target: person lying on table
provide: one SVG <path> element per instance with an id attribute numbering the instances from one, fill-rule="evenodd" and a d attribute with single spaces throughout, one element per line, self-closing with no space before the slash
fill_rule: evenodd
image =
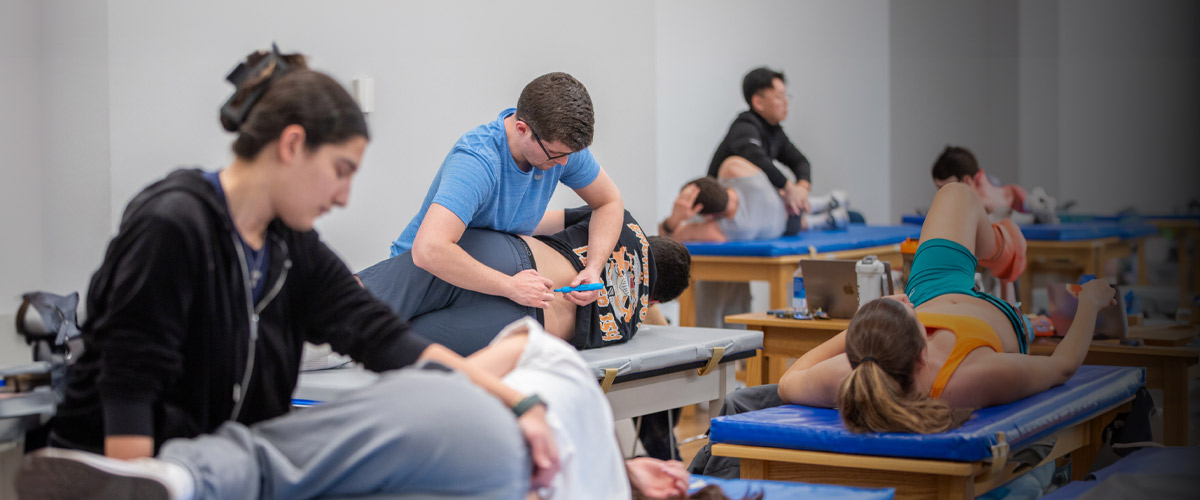
<path id="1" fill-rule="evenodd" d="M 467 229 L 458 241 L 459 248 L 474 260 L 507 277 L 531 271 L 549 280 L 554 288 L 565 287 L 596 258 L 605 258 L 599 277 L 598 300 L 583 306 L 567 299 L 567 293 L 557 293 L 546 308 L 531 307 L 500 296 L 490 295 L 458 287 L 418 267 L 411 251 L 383 261 L 357 273 L 363 285 L 422 335 L 466 356 L 487 345 L 502 327 L 524 316 L 534 317 L 550 332 L 582 350 L 627 342 L 646 320 L 654 304 L 675 300 L 689 284 L 690 256 L 685 246 L 666 238 L 645 235 L 639 223 L 625 210 L 619 238 L 610 252 L 590 253 L 591 226 L 596 219 L 588 207 L 548 212 L 536 231 L 540 236 L 516 235 L 480 229 Z"/>

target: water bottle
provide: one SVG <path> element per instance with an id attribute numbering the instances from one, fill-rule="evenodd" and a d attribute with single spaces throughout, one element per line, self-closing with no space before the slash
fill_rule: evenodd
<path id="1" fill-rule="evenodd" d="M 859 307 L 870 301 L 884 296 L 886 283 L 884 274 L 885 270 L 884 263 L 875 256 L 871 255 L 864 258 L 856 264 L 856 270 L 858 286 Z"/>
<path id="2" fill-rule="evenodd" d="M 801 266 L 798 266 L 793 276 L 793 293 L 792 308 L 797 311 L 807 312 L 807 303 L 803 277 L 802 275 Z"/>

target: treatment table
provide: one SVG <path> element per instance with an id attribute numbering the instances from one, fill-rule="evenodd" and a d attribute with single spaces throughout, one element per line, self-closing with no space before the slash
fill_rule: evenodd
<path id="1" fill-rule="evenodd" d="M 762 347 L 762 333 L 755 331 L 644 325 L 629 342 L 580 352 L 607 394 L 614 413 L 614 421 L 708 401 L 711 417 L 718 413 L 726 393 L 734 388 L 734 361 L 751 357 Z M 301 373 L 292 403 L 302 407 L 330 400 L 347 391 L 371 384 L 379 376 L 358 366 L 347 368 L 305 372 Z"/>
<path id="2" fill-rule="evenodd" d="M 697 281 L 714 281 L 735 282 L 768 281 L 770 289 L 769 307 L 773 309 L 790 307 L 791 302 L 791 285 L 794 274 L 801 259 L 838 259 L 857 260 L 869 255 L 874 255 L 891 263 L 893 270 L 903 267 L 899 246 L 906 238 L 918 237 L 920 228 L 908 225 L 892 226 L 870 226 L 852 223 L 847 229 L 839 230 L 804 232 L 798 235 L 765 240 L 715 243 L 691 242 L 685 244 L 691 254 L 691 278 L 689 286 L 679 298 L 680 326 L 695 326 L 695 301 L 693 284 Z"/>
<path id="3" fill-rule="evenodd" d="M 917 498 L 970 499 L 1018 477 L 1033 467 L 1017 467 L 1008 460 L 1025 447 L 1054 438 L 1053 449 L 1035 467 L 1071 453 L 1073 477 L 1080 479 L 1086 475 L 1101 445 L 1101 433 L 1119 411 L 1123 411 L 1144 382 L 1144 371 L 1137 368 L 1084 366 L 1065 384 L 1016 402 L 977 410 L 961 428 L 937 434 L 894 433 L 851 433 L 844 428 L 837 410 L 791 405 L 713 418 L 710 437 L 713 456 L 740 457 L 742 479 L 789 480 L 860 487 L 895 487 L 897 499 Z"/>

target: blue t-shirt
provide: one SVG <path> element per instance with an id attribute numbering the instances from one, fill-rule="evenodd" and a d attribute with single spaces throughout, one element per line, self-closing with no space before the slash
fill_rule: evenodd
<path id="1" fill-rule="evenodd" d="M 442 205 L 460 218 L 468 228 L 481 228 L 516 234 L 530 235 L 540 221 L 559 182 L 573 189 L 578 189 L 591 185 L 601 169 L 587 148 L 571 154 L 566 163 L 544 171 L 534 167 L 528 172 L 522 171 L 515 162 L 509 149 L 504 119 L 516 112 L 514 107 L 501 112 L 496 120 L 473 129 L 459 139 L 443 162 L 418 212 L 391 247 L 390 255 L 394 257 L 410 250 L 420 225 L 432 203 Z"/>

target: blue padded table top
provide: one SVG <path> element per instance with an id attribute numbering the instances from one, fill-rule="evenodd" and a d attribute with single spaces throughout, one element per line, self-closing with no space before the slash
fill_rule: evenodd
<path id="1" fill-rule="evenodd" d="M 920 228 L 908 225 L 892 226 L 871 226 L 860 224 L 851 224 L 847 229 L 839 230 L 802 232 L 798 235 L 765 240 L 726 242 L 722 243 L 700 242 L 684 243 L 691 255 L 724 256 L 748 256 L 771 257 L 791 255 L 808 255 L 812 253 L 818 253 L 867 248 L 903 242 L 905 239 L 919 236 Z"/>
<path id="2" fill-rule="evenodd" d="M 997 432 L 1003 432 L 1013 451 L 1083 420 L 1100 410 L 1129 399 L 1144 383 L 1144 369 L 1106 366 L 1083 366 L 1064 384 L 1016 402 L 977 410 L 961 428 L 935 434 L 895 433 L 875 433 L 855 434 L 846 430 L 837 411 L 833 409 L 788 405 L 745 413 L 714 418 L 711 424 L 711 442 L 766 447 L 855 454 L 964 461 L 975 461 L 990 457 Z"/>
<path id="3" fill-rule="evenodd" d="M 836 500 L 889 500 L 894 498 L 894 488 L 875 489 L 830 485 L 825 485 L 763 480 L 735 479 L 723 479 L 700 475 L 692 475 L 688 494 L 692 494 L 709 484 L 717 485 L 728 497 L 736 499 L 763 492 L 764 499 L 809 498 Z"/>
<path id="4" fill-rule="evenodd" d="M 1158 231 L 1156 227 L 1144 221 L 1138 220 L 1102 220 L 1101 217 L 1085 221 L 1065 222 L 1058 224 L 1041 224 L 1020 226 L 1023 234 L 1028 241 L 1075 241 L 1116 237 L 1124 239 L 1155 235 Z M 924 223 L 925 216 L 909 214 L 902 217 L 903 224 L 920 225 Z"/>

